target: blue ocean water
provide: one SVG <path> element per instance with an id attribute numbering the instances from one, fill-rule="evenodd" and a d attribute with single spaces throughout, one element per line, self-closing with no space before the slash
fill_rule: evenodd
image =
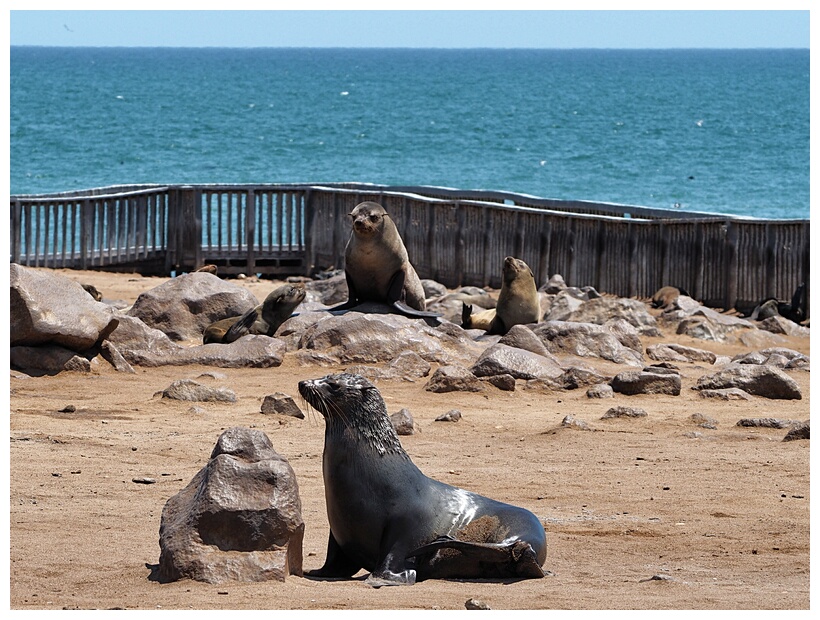
<path id="1" fill-rule="evenodd" d="M 134 183 L 272 183 L 354 182 L 506 190 L 549 198 L 590 200 L 771 218 L 809 218 L 809 50 L 526 50 L 66 48 L 12 47 L 10 58 L 10 193 L 39 193 Z"/>

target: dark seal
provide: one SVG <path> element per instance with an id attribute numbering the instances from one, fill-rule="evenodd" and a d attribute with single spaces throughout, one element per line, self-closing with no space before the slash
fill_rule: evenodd
<path id="1" fill-rule="evenodd" d="M 262 304 L 253 308 L 240 316 L 219 320 L 207 327 L 203 333 L 203 344 L 218 343 L 229 344 L 248 334 L 273 336 L 282 323 L 292 315 L 296 307 L 304 300 L 306 293 L 303 288 L 287 284 L 279 287 L 269 293 Z"/>
<path id="2" fill-rule="evenodd" d="M 427 311 L 423 287 L 417 273 L 410 262 L 406 248 L 395 224 L 382 206 L 374 202 L 362 202 L 356 206 L 350 214 L 352 221 L 352 231 L 345 250 L 345 273 L 349 294 L 348 301 L 331 309 L 331 311 L 351 310 L 367 302 L 387 304 L 396 313 L 415 318 L 422 318 L 435 324 L 440 315 Z"/>
<path id="3" fill-rule="evenodd" d="M 542 524 L 532 512 L 445 484 L 427 477 L 416 467 L 402 447 L 387 414 L 385 404 L 378 390 L 364 377 L 345 373 L 299 382 L 299 391 L 303 398 L 325 418 L 326 426 L 323 459 L 323 474 L 330 533 L 325 563 L 320 569 L 309 571 L 306 575 L 327 578 L 350 578 L 362 568 L 371 572 L 366 582 L 375 587 L 386 585 L 409 585 L 428 578 L 537 578 L 545 575 L 541 567 L 546 559 L 546 536 Z"/>

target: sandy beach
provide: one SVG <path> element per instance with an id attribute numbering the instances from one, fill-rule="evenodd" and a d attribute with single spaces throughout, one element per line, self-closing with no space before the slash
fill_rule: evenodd
<path id="1" fill-rule="evenodd" d="M 492 609 L 804 609 L 810 608 L 810 440 L 783 442 L 787 429 L 738 427 L 739 418 L 809 419 L 810 373 L 804 369 L 787 371 L 801 388 L 803 400 L 720 400 L 703 398 L 690 387 L 711 370 L 706 363 L 678 362 L 683 386 L 679 396 L 620 395 L 604 400 L 587 398 L 585 389 L 558 391 L 526 389 L 520 380 L 512 393 L 490 387 L 479 393 L 432 393 L 424 390 L 425 380 L 376 382 L 391 414 L 406 406 L 421 430 L 400 442 L 427 476 L 532 510 L 544 524 L 548 544 L 545 579 L 500 582 L 481 580 L 428 580 L 409 587 L 372 588 L 364 583 L 365 571 L 348 581 L 321 581 L 290 575 L 285 582 L 229 583 L 214 585 L 187 580 L 164 584 L 148 579 L 160 553 L 158 533 L 163 506 L 204 466 L 221 432 L 235 425 L 263 430 L 296 472 L 305 524 L 304 569 L 319 568 L 324 562 L 328 533 L 321 465 L 325 422 L 298 398 L 297 381 L 340 371 L 345 367 L 302 366 L 288 353 L 281 367 L 230 369 L 196 366 L 140 368 L 133 374 L 120 373 L 102 359 L 90 373 L 67 372 L 34 378 L 12 370 L 10 381 L 10 604 L 12 609 L 463 609 L 467 599 L 480 599 Z M 58 270 L 70 279 L 95 285 L 105 298 L 133 303 L 139 294 L 166 280 L 135 275 Z M 234 390 L 239 400 L 232 404 L 173 402 L 155 395 L 175 380 L 188 378 Z M 671 341 L 729 356 L 751 350 L 738 344 L 695 340 L 662 328 L 662 337 L 642 338 L 642 346 Z M 306 419 L 260 413 L 265 394 L 289 393 L 303 409 Z M 646 418 L 601 420 L 604 412 L 621 404 L 646 409 Z M 277 285 L 275 281 L 252 278 L 236 281 L 261 299 Z M 782 337 L 782 346 L 810 355 L 809 337 Z M 609 376 L 628 368 L 590 357 L 588 363 Z M 590 426 L 588 432 L 560 425 L 570 413 Z M 435 422 L 435 418 L 454 408 L 464 415 L 458 423 Z M 699 413 L 715 420 L 717 429 L 701 428 L 690 416 Z M 134 481 L 150 477 L 152 485 Z"/>

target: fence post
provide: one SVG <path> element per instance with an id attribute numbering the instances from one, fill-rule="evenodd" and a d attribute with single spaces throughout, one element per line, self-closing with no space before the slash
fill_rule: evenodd
<path id="1" fill-rule="evenodd" d="M 80 269 L 88 270 L 90 254 L 93 250 L 93 210 L 89 199 L 83 199 L 81 206 L 80 239 Z"/>
<path id="2" fill-rule="evenodd" d="M 246 275 L 251 276 L 255 274 L 255 222 L 256 214 L 255 193 L 253 188 L 249 188 L 246 193 L 246 210 L 245 227 L 246 249 Z M 291 226 L 290 218 L 288 222 L 284 225 Z"/>
<path id="3" fill-rule="evenodd" d="M 11 243 L 11 263 L 19 263 L 21 250 L 21 213 L 22 207 L 19 200 L 14 200 L 12 207 L 12 220 Z"/>
<path id="4" fill-rule="evenodd" d="M 725 278 L 726 288 L 724 302 L 724 311 L 734 308 L 737 301 L 738 280 L 737 265 L 737 227 L 733 225 L 732 221 L 727 221 L 724 225 L 726 232 L 725 242 L 726 248 Z"/>

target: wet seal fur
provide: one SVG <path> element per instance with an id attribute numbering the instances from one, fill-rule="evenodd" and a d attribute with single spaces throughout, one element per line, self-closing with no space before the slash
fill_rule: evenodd
<path id="1" fill-rule="evenodd" d="M 304 288 L 288 284 L 280 286 L 269 293 L 262 304 L 253 308 L 240 316 L 223 319 L 208 326 L 203 333 L 203 344 L 216 343 L 229 344 L 248 334 L 273 336 L 282 323 L 290 317 L 297 306 L 304 300 L 306 293 Z"/>
<path id="2" fill-rule="evenodd" d="M 327 578 L 350 578 L 363 568 L 371 572 L 366 582 L 375 587 L 386 585 L 409 585 L 428 578 L 539 578 L 545 575 L 542 566 L 546 558 L 546 537 L 543 525 L 532 512 L 427 478 L 415 465 L 400 444 L 379 391 L 366 379 L 358 375 L 343 373 L 300 382 L 298 388 L 302 397 L 325 418 L 326 425 L 323 458 L 323 474 L 330 532 L 326 559 L 322 568 L 306 572 L 307 576 Z"/>
<path id="3" fill-rule="evenodd" d="M 367 201 L 357 205 L 350 214 L 352 221 L 352 231 L 345 250 L 345 273 L 349 294 L 348 301 L 329 310 L 333 311 L 351 310 L 367 301 L 388 304 L 397 313 L 414 318 L 421 318 L 433 325 L 437 324 L 439 314 L 427 312 L 424 291 L 419 277 L 410 262 L 406 248 L 393 221 L 382 206 L 377 203 Z"/>
<path id="4" fill-rule="evenodd" d="M 542 311 L 533 273 L 525 261 L 508 255 L 505 259 L 502 274 L 502 285 L 497 304 L 495 309 L 487 310 L 473 314 L 471 305 L 462 304 L 462 328 L 467 329 L 483 329 L 489 334 L 505 335 L 513 325 L 536 323 L 541 320 Z"/>

